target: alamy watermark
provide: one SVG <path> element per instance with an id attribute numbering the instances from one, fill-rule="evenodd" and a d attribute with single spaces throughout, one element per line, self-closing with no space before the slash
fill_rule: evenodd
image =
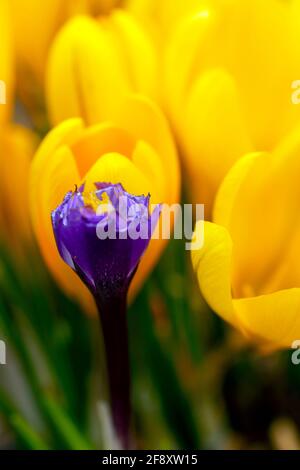
<path id="1" fill-rule="evenodd" d="M 292 344 L 291 345 L 291 349 L 294 349 L 294 351 L 291 356 L 291 361 L 293 365 L 299 365 L 300 363 L 300 340 L 294 340 Z"/>
<path id="2" fill-rule="evenodd" d="M 0 341 L 0 365 L 6 365 L 6 345 L 5 341 L 1 340 Z"/>
<path id="3" fill-rule="evenodd" d="M 146 240 L 150 238 L 168 240 L 172 238 L 186 240 L 185 249 L 190 251 L 202 248 L 204 241 L 204 204 L 198 204 L 194 205 L 190 204 L 171 204 L 173 205 L 161 204 L 160 217 L 149 217 L 158 209 L 157 205 L 152 204 L 149 208 L 142 204 L 129 206 L 127 197 L 120 197 L 118 203 L 117 210 L 111 203 L 105 204 L 100 204 L 96 214 L 107 214 L 97 225 L 96 230 L 97 237 L 101 240 L 112 239 L 130 239 L 135 240 L 142 239 Z M 198 230 L 194 232 L 194 226 L 197 221 L 198 225 Z"/>

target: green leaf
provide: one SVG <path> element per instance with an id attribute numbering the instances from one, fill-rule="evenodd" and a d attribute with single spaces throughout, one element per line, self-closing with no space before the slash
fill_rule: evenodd
<path id="1" fill-rule="evenodd" d="M 50 397 L 45 396 L 43 399 L 44 405 L 47 412 L 48 416 L 52 423 L 60 434 L 61 439 L 67 444 L 69 449 L 74 450 L 91 450 L 92 446 L 79 431 L 73 422 L 60 406 Z"/>
<path id="2" fill-rule="evenodd" d="M 16 436 L 24 445 L 27 449 L 32 450 L 45 450 L 49 449 L 48 445 L 36 431 L 32 427 L 24 418 L 21 414 L 4 393 L 5 392 L 0 391 L 0 411 L 5 419 L 9 424 L 13 430 Z"/>
<path id="3" fill-rule="evenodd" d="M 144 291 L 144 295 L 140 295 L 130 310 L 129 320 L 131 337 L 134 348 L 131 348 L 131 355 L 135 363 L 134 355 L 138 352 L 144 368 L 150 376 L 155 388 L 159 400 L 162 413 L 171 433 L 173 433 L 180 448 L 185 449 L 194 449 L 199 448 L 200 442 L 200 435 L 189 398 L 186 391 L 180 381 L 173 359 L 163 347 L 158 338 L 154 328 L 152 315 L 149 306 L 149 301 Z"/>

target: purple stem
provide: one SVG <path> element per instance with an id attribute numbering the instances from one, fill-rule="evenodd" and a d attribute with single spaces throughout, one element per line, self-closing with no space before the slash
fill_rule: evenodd
<path id="1" fill-rule="evenodd" d="M 96 299 L 103 335 L 106 354 L 107 374 L 108 377 L 112 417 L 114 426 L 119 439 L 124 449 L 129 449 L 131 445 L 130 430 L 131 405 L 130 396 L 130 369 L 128 343 L 128 339 L 126 297 L 126 293 L 119 296 L 104 298 L 97 295 Z"/>

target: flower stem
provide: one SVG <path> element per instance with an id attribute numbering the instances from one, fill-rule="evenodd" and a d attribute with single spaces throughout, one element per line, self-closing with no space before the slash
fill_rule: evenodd
<path id="1" fill-rule="evenodd" d="M 129 360 L 128 339 L 126 307 L 126 292 L 125 295 L 105 298 L 98 296 L 96 298 L 103 335 L 106 354 L 107 372 L 109 387 L 113 423 L 118 437 L 124 449 L 129 449 L 131 444 L 130 433 L 130 419 L 131 413 L 130 390 L 130 367 Z"/>

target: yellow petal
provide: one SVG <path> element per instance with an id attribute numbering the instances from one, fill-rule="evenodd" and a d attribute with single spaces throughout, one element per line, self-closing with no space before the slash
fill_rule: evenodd
<path id="1" fill-rule="evenodd" d="M 190 92 L 185 111 L 182 112 L 181 140 L 185 152 L 192 197 L 196 203 L 205 203 L 206 217 L 210 218 L 213 200 L 219 185 L 227 172 L 236 160 L 251 150 L 251 144 L 241 112 L 239 105 L 239 99 L 235 83 L 232 77 L 222 69 L 212 69 L 200 77 L 195 83 Z"/>
<path id="2" fill-rule="evenodd" d="M 295 288 L 276 292 L 272 294 L 251 298 L 235 300 L 233 302 L 236 313 L 249 335 L 253 337 L 264 344 L 269 343 L 269 348 L 290 348 L 293 342 L 300 338 L 300 288 Z"/>
<path id="3" fill-rule="evenodd" d="M 204 222 L 204 244 L 201 248 L 192 250 L 191 253 L 193 267 L 196 273 L 199 284 L 203 297 L 212 309 L 233 325 L 238 327 L 240 326 L 235 314 L 232 302 L 231 291 L 231 266 L 232 242 L 229 234 L 225 228 L 209 222 Z M 201 238 L 203 227 L 203 221 L 197 223 L 193 240 Z"/>
<path id="4" fill-rule="evenodd" d="M 185 103 L 186 97 L 191 83 L 193 79 L 198 78 L 192 72 L 195 62 L 199 57 L 197 52 L 199 47 L 207 36 L 210 29 L 211 19 L 211 12 L 205 7 L 196 15 L 190 16 L 182 21 L 175 29 L 166 48 L 164 60 L 164 93 L 166 97 L 167 105 L 171 113 L 174 120 L 180 119 L 180 114 L 182 107 Z M 180 56 L 180 62 L 177 61 Z"/>
<path id="5" fill-rule="evenodd" d="M 288 289 L 294 287 L 300 287 L 300 266 L 299 262 L 300 256 L 300 224 L 296 219 L 294 225 L 291 229 L 284 245 L 282 248 L 281 256 L 277 263 L 276 269 L 274 269 L 265 286 L 263 291 L 272 292 L 279 290 Z"/>
<path id="6" fill-rule="evenodd" d="M 223 226 L 229 228 L 231 223 L 232 212 L 234 207 L 235 202 L 239 197 L 239 193 L 242 189 L 242 185 L 256 163 L 256 159 L 262 158 L 263 160 L 265 154 L 261 152 L 254 152 L 244 156 L 233 166 L 224 179 L 220 187 L 216 197 L 213 212 L 213 219 L 215 223 Z"/>
<path id="7" fill-rule="evenodd" d="M 298 224 L 295 225 L 295 214 L 299 212 L 300 189 L 298 176 L 300 171 L 299 153 L 300 137 L 297 129 L 271 154 L 255 154 L 246 157 L 236 164 L 225 178 L 218 194 L 214 221 L 228 228 L 231 235 L 234 247 L 233 254 L 233 284 L 235 297 L 239 297 L 272 292 L 274 284 L 272 279 L 276 274 L 287 252 L 287 248 L 298 229 Z"/>
<path id="8" fill-rule="evenodd" d="M 48 53 L 52 42 L 55 35 L 61 26 L 71 17 L 78 14 L 97 15 L 107 12 L 115 6 L 116 0 L 28 0 L 8 0 L 12 7 L 13 21 L 16 49 L 19 67 L 22 72 L 22 78 L 18 85 L 23 92 L 24 86 L 24 81 L 26 81 L 26 88 L 33 86 L 33 82 L 41 86 L 43 82 Z M 2 3 L 7 0 L 1 0 Z"/>
<path id="9" fill-rule="evenodd" d="M 201 5 L 201 0 L 165 0 L 162 2 L 158 2 L 151 0 L 127 0 L 127 8 L 137 17 L 144 22 L 148 22 L 150 21 L 158 26 L 160 36 L 165 40 L 168 34 L 180 19 L 194 11 L 195 13 L 199 8 L 200 3 Z"/>
<path id="10" fill-rule="evenodd" d="M 177 202 L 179 198 L 180 186 L 180 171 L 177 153 L 169 126 L 161 110 L 155 104 L 145 97 L 139 96 L 133 96 L 123 101 L 114 118 L 114 122 L 122 127 L 135 137 L 137 141 L 142 140 L 149 144 L 154 149 L 161 160 L 163 168 L 167 190 L 167 200 L 162 201 L 168 203 Z"/>
<path id="11" fill-rule="evenodd" d="M 114 10 L 109 17 L 103 17 L 99 20 L 101 25 L 110 34 L 117 47 L 121 62 L 123 62 L 124 74 L 127 75 L 133 92 L 144 94 L 153 98 L 157 97 L 157 61 L 156 52 L 153 44 L 147 34 L 134 19 L 134 18 L 123 10 Z"/>
<path id="12" fill-rule="evenodd" d="M 242 112 L 255 148 L 269 150 L 284 133 L 284 125 L 286 114 L 291 107 L 291 83 L 299 76 L 299 53 L 295 39 L 291 33 L 291 22 L 288 2 L 283 2 L 276 0 L 250 0 L 212 1 L 207 0 L 205 7 L 190 19 L 185 19 L 175 33 L 168 50 L 166 60 L 166 79 L 167 85 L 166 94 L 169 90 L 169 106 L 180 116 L 180 106 L 184 101 L 192 83 L 209 68 L 225 68 L 236 80 L 240 97 Z M 178 65 L 178 57 L 182 58 Z"/>
<path id="13" fill-rule="evenodd" d="M 297 58 L 298 50 L 290 34 L 290 27 L 289 8 L 288 4 L 277 0 L 246 0 L 242 2 L 237 1 L 225 3 L 225 8 L 221 14 L 215 37 L 216 42 L 210 45 L 216 54 L 216 61 L 223 61 L 224 56 L 228 68 L 234 76 L 238 84 L 244 113 L 255 148 L 267 150 L 273 147 L 283 134 L 283 126 L 285 115 L 291 102 L 290 84 L 298 74 L 295 65 L 299 59 Z M 224 30 L 230 21 L 230 26 L 224 38 Z M 253 34 L 255 30 L 255 41 L 253 41 Z"/>
<path id="14" fill-rule="evenodd" d="M 50 159 L 52 154 L 62 145 L 73 145 L 83 133 L 83 122 L 79 119 L 71 119 L 58 126 L 47 135 L 40 146 L 35 156 L 31 166 L 30 185 L 30 193 L 32 213 L 33 223 L 38 222 L 38 215 L 36 207 L 37 194 L 41 192 L 41 187 L 43 183 L 42 178 L 44 168 Z"/>
<path id="15" fill-rule="evenodd" d="M 6 126 L 0 129 L 0 144 L 1 148 L 0 167 L 1 181 L 0 204 L 0 210 L 1 230 L 0 237 L 5 237 L 7 242 L 15 250 L 19 248 L 30 240 L 32 235 L 30 230 L 29 211 L 29 205 L 26 196 L 28 193 L 30 163 L 37 145 L 37 138 L 33 133 L 26 129 L 19 126 Z"/>
<path id="16" fill-rule="evenodd" d="M 51 119 L 54 124 L 71 117 L 81 117 L 89 124 L 94 124 L 106 118 L 115 108 L 119 100 L 129 89 L 127 78 L 123 72 L 115 45 L 108 34 L 100 26 L 97 21 L 83 16 L 78 16 L 68 22 L 58 34 L 53 44 L 49 57 L 46 81 L 46 95 Z"/>
<path id="17" fill-rule="evenodd" d="M 131 157 L 131 159 L 135 166 L 152 182 L 154 186 L 154 192 L 151 196 L 151 203 L 156 204 L 160 203 L 168 198 L 166 184 L 166 176 L 164 173 L 163 165 L 161 160 L 159 156 L 155 151 L 149 144 L 142 140 L 139 140 L 137 144 Z"/>
<path id="18" fill-rule="evenodd" d="M 153 192 L 153 184 L 128 158 L 116 153 L 111 153 L 101 156 L 83 178 L 82 182 L 86 183 L 85 187 L 86 191 L 94 191 L 95 189 L 94 183 L 101 182 L 111 183 L 113 184 L 122 183 L 126 191 L 132 194 L 137 195 L 147 194 Z"/>
<path id="19" fill-rule="evenodd" d="M 105 122 L 85 129 L 83 134 L 79 140 L 74 143 L 72 150 L 75 156 L 80 175 L 83 177 L 91 167 L 104 154 L 113 152 L 121 154 L 130 158 L 135 146 L 135 138 L 122 128 L 113 124 Z"/>

